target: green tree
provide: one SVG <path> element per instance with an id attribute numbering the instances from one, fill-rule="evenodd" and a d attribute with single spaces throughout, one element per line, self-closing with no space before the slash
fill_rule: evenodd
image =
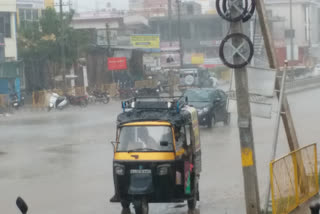
<path id="1" fill-rule="evenodd" d="M 54 82 L 53 80 L 55 76 L 62 75 L 61 70 L 62 65 L 61 58 L 61 45 L 64 44 L 65 50 L 65 58 L 66 68 L 70 69 L 72 65 L 76 63 L 81 54 L 85 53 L 89 47 L 90 37 L 89 31 L 81 31 L 73 29 L 70 25 L 74 14 L 73 11 L 64 14 L 62 23 L 58 14 L 54 9 L 48 8 L 43 13 L 39 21 L 40 22 L 22 22 L 18 31 L 18 50 L 19 58 L 24 60 L 27 81 L 31 90 L 39 90 L 54 87 Z"/>

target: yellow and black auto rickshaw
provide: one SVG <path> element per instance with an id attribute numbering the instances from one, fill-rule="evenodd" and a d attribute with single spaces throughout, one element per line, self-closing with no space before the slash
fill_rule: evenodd
<path id="1" fill-rule="evenodd" d="M 166 203 L 187 201 L 189 209 L 194 209 L 199 198 L 199 181 L 201 169 L 201 152 L 199 128 L 196 109 L 187 105 L 186 101 L 182 101 L 181 98 L 161 98 L 154 99 L 140 98 L 122 102 L 123 113 L 118 115 L 117 124 L 116 142 L 113 142 L 114 148 L 113 173 L 114 175 L 115 195 L 111 198 L 110 202 L 120 202 L 124 210 L 129 210 L 130 203 L 133 203 L 136 214 L 148 214 L 148 203 Z"/>

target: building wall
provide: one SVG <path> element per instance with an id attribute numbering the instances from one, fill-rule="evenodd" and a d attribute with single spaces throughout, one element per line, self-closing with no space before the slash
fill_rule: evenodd
<path id="1" fill-rule="evenodd" d="M 16 1 L 14 0 L 1 0 L 1 3 L 0 12 L 9 12 L 10 14 L 10 28 L 11 34 L 10 32 L 10 37 L 5 37 L 5 55 L 6 59 L 15 60 L 17 59 L 17 53 L 16 34 L 16 23 L 15 19 L 16 7 Z"/>
<path id="2" fill-rule="evenodd" d="M 320 41 L 319 38 L 319 11 L 320 5 L 312 4 L 306 6 L 307 0 L 305 3 L 299 2 L 293 2 L 292 10 L 293 16 L 293 27 L 295 30 L 295 37 L 294 42 L 299 46 L 309 46 L 309 37 L 308 35 L 310 30 L 311 38 L 311 43 L 317 43 Z M 278 23 L 274 25 L 274 30 L 272 30 L 276 33 L 276 37 L 282 35 L 284 39 L 284 29 L 290 29 L 290 13 L 288 1 L 284 3 L 279 3 L 267 4 L 267 9 L 272 11 L 272 15 L 282 17 L 285 19 L 284 23 Z M 306 7 L 308 7 L 310 12 L 309 16 L 310 24 L 310 28 L 307 27 L 308 19 L 306 15 Z"/>
<path id="3" fill-rule="evenodd" d="M 304 9 L 301 4 L 294 4 L 293 7 L 293 27 L 295 30 L 295 36 L 294 41 L 297 45 L 301 46 L 306 45 L 305 24 L 305 19 L 304 21 L 305 14 Z M 288 4 L 275 4 L 273 5 L 269 5 L 268 4 L 267 9 L 272 11 L 272 16 L 276 16 L 283 17 L 285 20 L 283 24 L 279 25 L 278 24 L 274 25 L 275 28 L 278 27 L 278 29 L 274 29 L 274 32 L 277 32 L 278 36 L 282 35 L 284 40 L 284 33 L 286 29 L 290 29 L 290 13 L 289 9 Z M 285 28 L 280 28 L 283 27 Z"/>
<path id="4" fill-rule="evenodd" d="M 16 0 L 1 0 L 0 12 L 16 12 Z"/>
<path id="5" fill-rule="evenodd" d="M 144 15 L 142 16 L 149 17 L 164 16 L 168 15 L 168 0 L 129 0 L 129 10 L 131 14 Z M 172 13 L 174 14 L 176 10 L 176 0 L 171 0 L 172 6 Z"/>
<path id="6" fill-rule="evenodd" d="M 92 20 L 88 19 L 84 20 L 80 20 L 74 19 L 71 24 L 72 27 L 76 29 L 105 29 L 106 27 L 106 23 L 108 23 L 110 29 L 111 28 L 118 28 L 120 27 L 120 23 L 119 20 L 109 20 L 107 21 L 106 19 L 96 20 Z"/>
<path id="7" fill-rule="evenodd" d="M 38 21 L 41 16 L 43 8 L 44 9 L 50 7 L 54 8 L 54 0 L 17 0 L 17 22 L 18 26 L 20 25 L 21 21 L 29 21 L 33 22 L 34 21 Z"/>
<path id="8" fill-rule="evenodd" d="M 184 16 L 184 19 L 181 20 L 181 34 L 183 43 L 184 55 L 184 64 L 191 64 L 192 54 L 203 54 L 205 60 L 217 61 L 219 58 L 219 46 L 223 37 L 226 35 L 226 27 L 227 23 L 222 20 L 218 15 L 196 15 L 194 16 Z M 170 41 L 169 37 L 168 20 L 167 16 L 162 18 L 154 18 L 149 20 L 149 24 L 151 28 L 151 34 L 160 34 L 161 46 L 169 46 Z M 175 18 L 172 22 L 172 41 L 170 45 L 178 47 L 179 43 L 178 36 L 178 23 Z"/>
<path id="9" fill-rule="evenodd" d="M 45 0 L 44 5 L 45 3 L 44 7 L 45 5 L 45 8 L 50 8 L 48 7 L 54 8 L 54 0 Z"/>

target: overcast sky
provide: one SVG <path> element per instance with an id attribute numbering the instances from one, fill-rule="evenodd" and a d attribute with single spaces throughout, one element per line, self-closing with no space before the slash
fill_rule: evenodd
<path id="1" fill-rule="evenodd" d="M 97 5 L 99 9 L 105 8 L 108 2 L 110 3 L 112 8 L 121 9 L 128 9 L 128 0 L 69 0 L 75 5 L 76 5 L 76 1 L 78 1 L 78 9 L 81 11 L 95 10 L 96 6 Z"/>

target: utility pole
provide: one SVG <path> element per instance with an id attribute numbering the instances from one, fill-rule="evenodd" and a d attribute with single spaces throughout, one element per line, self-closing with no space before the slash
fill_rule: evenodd
<path id="1" fill-rule="evenodd" d="M 181 67 L 183 67 L 184 61 L 183 63 L 183 58 L 184 54 L 182 41 L 181 28 L 181 0 L 176 0 L 177 5 L 178 19 L 178 32 L 179 42 L 180 58 Z"/>
<path id="2" fill-rule="evenodd" d="M 242 164 L 242 168 L 244 180 L 245 199 L 246 205 L 246 214 L 260 214 L 260 204 L 258 182 L 257 174 L 255 153 L 251 113 L 249 98 L 247 69 L 244 67 L 242 68 L 238 68 L 234 70 L 235 76 L 236 95 L 237 99 L 238 120 L 238 124 L 240 139 L 241 150 Z M 231 22 L 231 33 L 243 33 L 242 21 L 237 22 Z M 232 38 L 232 45 L 236 48 L 240 48 L 243 44 L 243 40 L 238 38 Z M 239 54 L 235 54 L 233 57 L 234 64 L 241 64 L 241 57 Z M 235 6 L 230 6 L 231 13 L 238 17 L 239 13 Z M 234 2 L 239 8 L 243 8 L 243 4 L 242 0 Z"/>
<path id="3" fill-rule="evenodd" d="M 271 31 L 270 31 L 267 19 L 265 6 L 262 0 L 256 0 L 256 7 L 259 18 L 261 29 L 263 36 L 267 54 L 269 62 L 270 68 L 277 69 L 277 72 L 276 76 L 281 76 L 281 73 L 276 57 L 274 45 L 272 38 Z M 282 106 L 282 113 L 281 115 L 286 134 L 290 150 L 293 151 L 299 149 L 299 145 L 296 133 L 295 128 L 288 101 L 286 95 L 284 95 L 282 103 L 280 103 Z M 275 89 L 278 99 L 280 98 L 281 80 L 277 78 L 275 84 Z"/>
<path id="4" fill-rule="evenodd" d="M 293 16 L 292 11 L 293 13 L 292 8 L 292 0 L 289 1 L 290 7 L 289 6 L 290 10 L 289 8 L 290 12 L 290 47 L 291 61 L 295 60 L 294 59 L 294 48 L 293 50 L 294 43 L 293 38 L 294 34 L 293 31 L 294 33 L 293 28 Z"/>
<path id="5" fill-rule="evenodd" d="M 172 35 L 172 0 L 168 0 L 168 13 L 169 29 L 168 33 L 169 39 L 169 46 L 172 47 L 173 36 Z M 174 76 L 173 72 L 174 72 L 171 68 L 168 72 L 169 84 L 169 96 L 173 97 L 174 95 Z"/>
<path id="6" fill-rule="evenodd" d="M 110 24 L 106 23 L 106 31 L 107 47 L 107 58 L 111 57 L 111 47 L 110 32 L 109 25 Z M 110 71 L 112 72 L 112 82 L 115 82 L 114 75 L 114 71 Z M 99 78 L 100 83 L 101 82 L 101 78 Z M 106 61 L 104 60 L 103 60 L 104 62 Z M 104 65 L 106 64 L 105 62 Z"/>
<path id="7" fill-rule="evenodd" d="M 279 93 L 280 93 L 278 108 L 275 125 L 275 129 L 273 138 L 272 151 L 270 159 L 270 162 L 275 159 L 276 155 L 277 146 L 278 142 L 279 128 L 281 117 L 281 106 L 282 108 L 281 104 L 283 100 L 283 96 L 285 95 L 285 83 L 287 71 L 288 63 L 288 61 L 285 61 L 285 65 L 284 70 L 282 76 L 278 76 L 275 78 L 281 78 L 281 89 Z M 271 185 L 270 180 L 270 176 L 268 176 L 268 184 L 266 192 L 267 194 L 265 199 L 264 210 L 264 214 L 268 214 L 269 203 L 270 195 L 270 191 Z"/>
<path id="8" fill-rule="evenodd" d="M 63 86 L 63 90 L 65 91 L 67 87 L 66 80 L 65 75 L 66 77 L 66 73 L 65 56 L 65 32 L 64 34 L 65 28 L 64 30 L 65 25 L 63 15 L 63 1 L 61 0 L 59 2 L 60 11 L 60 15 L 61 31 L 61 36 L 62 38 L 60 46 L 61 50 L 61 62 L 62 68 Z"/>
<path id="9" fill-rule="evenodd" d="M 110 24 L 106 23 L 106 32 L 107 46 L 107 56 L 110 57 L 111 49 L 110 36 L 109 25 Z"/>
<path id="10" fill-rule="evenodd" d="M 169 45 L 171 48 L 172 44 L 172 0 L 168 0 L 168 22 L 169 26 L 168 26 L 169 28 L 168 33 L 169 41 Z"/>

